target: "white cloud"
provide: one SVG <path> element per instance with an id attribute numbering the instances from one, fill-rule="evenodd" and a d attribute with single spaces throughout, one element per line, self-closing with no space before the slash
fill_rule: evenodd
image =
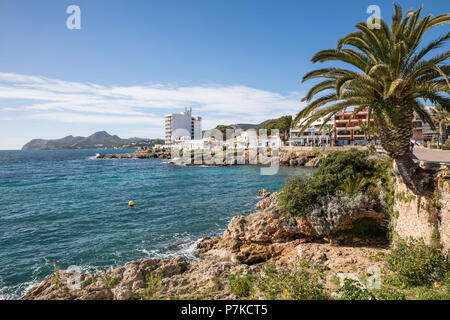
<path id="1" fill-rule="evenodd" d="M 163 128 L 163 114 L 182 111 L 185 107 L 192 107 L 195 114 L 203 117 L 204 121 L 203 128 L 208 129 L 218 124 L 245 123 L 257 123 L 268 119 L 298 112 L 303 106 L 300 102 L 301 92 L 291 92 L 285 96 L 279 93 L 242 86 L 180 86 L 156 84 L 141 86 L 105 86 L 97 84 L 65 81 L 36 76 L 6 73 L 0 73 L 0 99 L 3 109 L 0 109 L 0 117 L 2 112 L 23 111 L 22 118 L 46 120 L 68 123 L 110 123 L 147 124 L 153 127 L 152 132 L 157 128 Z"/>
<path id="2" fill-rule="evenodd" d="M 111 123 L 134 124 L 143 124 L 162 125 L 164 121 L 164 118 L 137 117 L 121 116 L 100 115 L 94 114 L 82 114 L 72 113 L 57 112 L 53 113 L 41 113 L 35 114 L 29 117 L 29 118 L 37 120 L 48 120 L 69 123 Z"/>

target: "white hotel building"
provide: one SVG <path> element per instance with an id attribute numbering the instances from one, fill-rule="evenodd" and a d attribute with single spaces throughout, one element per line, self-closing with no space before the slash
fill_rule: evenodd
<path id="1" fill-rule="evenodd" d="M 331 145 L 330 137 L 320 130 L 321 126 L 324 124 L 325 118 L 320 118 L 315 121 L 300 135 L 300 132 L 303 126 L 298 126 L 295 128 L 290 129 L 290 137 L 287 145 L 294 146 L 327 146 Z M 326 125 L 334 125 L 333 121 L 329 120 Z M 303 119 L 302 120 L 298 123 L 302 123 Z"/>
<path id="2" fill-rule="evenodd" d="M 165 144 L 168 145 L 181 141 L 202 139 L 201 117 L 192 116 L 192 108 L 186 109 L 185 107 L 185 111 L 178 114 L 169 114 L 165 116 Z"/>

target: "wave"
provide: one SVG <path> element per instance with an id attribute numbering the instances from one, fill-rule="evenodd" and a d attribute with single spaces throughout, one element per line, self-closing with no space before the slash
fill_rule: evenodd
<path id="1" fill-rule="evenodd" d="M 97 157 L 101 154 L 98 153 L 94 156 L 90 156 L 85 159 L 88 160 L 98 160 L 98 158 Z"/>
<path id="2" fill-rule="evenodd" d="M 182 256 L 189 260 L 197 260 L 199 259 L 196 253 L 197 244 L 203 239 L 203 237 L 195 239 L 187 239 L 172 243 L 170 243 L 167 247 L 160 249 L 148 249 L 144 248 L 142 249 L 138 249 L 138 251 L 144 254 L 146 258 L 150 259 L 153 258 L 158 258 L 167 259 Z"/>
<path id="3" fill-rule="evenodd" d="M 37 280 L 30 280 L 32 281 L 23 282 L 19 284 L 11 286 L 7 286 L 2 283 L 4 282 L 0 282 L 0 300 L 17 300 L 24 296 L 26 293 L 39 283 L 39 281 Z"/>

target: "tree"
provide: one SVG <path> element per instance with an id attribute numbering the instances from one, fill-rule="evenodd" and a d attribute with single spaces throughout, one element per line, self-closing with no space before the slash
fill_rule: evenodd
<path id="1" fill-rule="evenodd" d="M 359 126 L 361 131 L 365 132 L 364 133 L 364 137 L 366 141 L 369 141 L 368 137 L 369 131 L 369 122 L 367 121 L 365 122 L 361 122 Z"/>
<path id="2" fill-rule="evenodd" d="M 226 132 L 227 128 L 229 130 L 233 130 L 235 129 L 231 126 L 225 125 L 219 125 L 214 128 L 220 131 L 221 131 L 223 138 L 223 140 L 226 140 L 227 136 L 226 138 Z"/>
<path id="3" fill-rule="evenodd" d="M 279 130 L 282 141 L 286 141 L 289 136 L 289 134 L 292 122 L 292 116 L 282 116 L 281 118 L 269 120 L 263 123 L 262 125 L 262 129 L 270 130 L 277 129 Z"/>
<path id="4" fill-rule="evenodd" d="M 432 111 L 432 117 L 436 124 L 438 125 L 440 138 L 440 145 L 444 145 L 446 141 L 446 135 L 447 127 L 450 123 L 450 112 L 447 111 L 441 107 L 438 107 Z"/>
<path id="5" fill-rule="evenodd" d="M 331 124 L 325 124 L 322 129 L 322 132 L 328 136 L 329 137 L 330 145 L 331 147 L 334 143 L 333 140 L 334 126 Z"/>
<path id="6" fill-rule="evenodd" d="M 371 142 L 372 140 L 376 140 L 377 130 L 375 123 L 374 123 L 371 121 L 366 120 L 360 124 L 360 129 L 363 131 L 367 141 Z"/>
<path id="7" fill-rule="evenodd" d="M 380 29 L 370 29 L 366 22 L 356 24 L 357 31 L 349 34 L 338 41 L 337 48 L 318 52 L 312 57 L 312 62 L 338 61 L 351 65 L 351 69 L 336 67 L 323 68 L 307 73 L 303 78 L 303 82 L 314 78 L 326 78 L 310 89 L 304 100 L 310 103 L 295 116 L 294 123 L 304 118 L 302 131 L 306 129 L 312 122 L 321 117 L 326 117 L 325 123 L 337 113 L 353 107 L 353 115 L 367 107 L 370 119 L 372 115 L 383 147 L 390 157 L 394 159 L 404 182 L 410 190 L 419 195 L 429 194 L 433 190 L 434 185 L 430 175 L 413 161 L 410 150 L 410 141 L 412 134 L 414 112 L 434 129 L 434 123 L 431 117 L 425 110 L 423 101 L 426 99 L 448 111 L 450 110 L 450 84 L 448 78 L 450 66 L 444 62 L 450 57 L 450 50 L 427 58 L 428 53 L 443 46 L 450 37 L 450 33 L 445 34 L 425 46 L 421 44 L 424 33 L 430 29 L 450 22 L 450 14 L 420 17 L 422 6 L 414 12 L 411 8 L 404 17 L 400 5 L 395 5 L 395 10 L 390 27 L 383 19 L 378 20 Z"/>

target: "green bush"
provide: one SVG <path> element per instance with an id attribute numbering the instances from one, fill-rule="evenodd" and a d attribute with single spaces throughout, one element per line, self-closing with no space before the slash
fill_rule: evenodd
<path id="1" fill-rule="evenodd" d="M 341 294 L 340 299 L 343 300 L 375 300 L 375 296 L 361 284 L 357 281 L 352 279 L 344 279 L 344 285 L 336 291 L 339 294 Z"/>
<path id="2" fill-rule="evenodd" d="M 339 188 L 347 194 L 351 196 L 352 196 L 360 192 L 364 189 L 367 184 L 367 179 L 360 177 L 358 177 L 354 178 L 350 176 L 347 176 L 344 182 Z"/>
<path id="3" fill-rule="evenodd" d="M 450 139 L 448 139 L 442 147 L 442 150 L 450 150 Z"/>
<path id="4" fill-rule="evenodd" d="M 442 281 L 449 276 L 450 264 L 449 258 L 444 256 L 439 248 L 427 246 L 423 241 L 411 240 L 409 242 L 399 239 L 394 246 L 387 260 L 388 269 L 392 271 L 404 285 L 428 285 Z"/>
<path id="5" fill-rule="evenodd" d="M 279 209 L 287 213 L 292 216 L 306 216 L 310 210 L 310 206 L 315 203 L 316 199 L 320 196 L 322 192 L 316 184 L 316 180 L 312 177 L 303 177 L 296 175 L 287 178 L 285 186 L 279 196 L 279 200 L 278 205 Z"/>
<path id="6" fill-rule="evenodd" d="M 230 275 L 229 276 L 230 285 L 232 293 L 239 297 L 248 297 L 254 292 L 253 277 L 250 275 L 244 275 L 242 274 L 242 270 L 240 270 L 234 274 Z"/>
<path id="7" fill-rule="evenodd" d="M 333 196 L 341 189 L 345 192 L 351 193 L 370 190 L 379 192 L 382 189 L 389 189 L 390 185 L 388 173 L 391 161 L 386 158 L 372 157 L 368 151 L 352 149 L 347 151 L 337 151 L 332 153 L 328 158 L 324 159 L 322 163 L 316 171 L 310 176 L 293 176 L 288 178 L 285 187 L 279 197 L 279 201 L 278 205 L 280 210 L 287 213 L 292 216 L 306 216 L 311 210 L 311 206 L 317 203 L 318 197 Z"/>

